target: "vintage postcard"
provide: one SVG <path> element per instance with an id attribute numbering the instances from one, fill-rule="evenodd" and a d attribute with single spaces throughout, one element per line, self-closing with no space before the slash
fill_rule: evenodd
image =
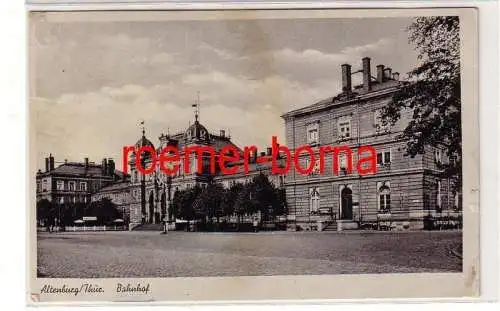
<path id="1" fill-rule="evenodd" d="M 442 9 L 312 10 L 106 11 L 29 12 L 29 261 L 28 300 L 32 303 L 59 302 L 112 302 L 143 301 L 169 303 L 187 302 L 356 299 L 477 297 L 479 293 L 479 159 L 477 59 L 477 13 L 471 8 Z"/>

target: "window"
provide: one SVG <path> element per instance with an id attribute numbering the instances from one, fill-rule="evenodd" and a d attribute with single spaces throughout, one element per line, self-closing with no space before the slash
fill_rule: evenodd
<path id="1" fill-rule="evenodd" d="M 380 211 L 383 212 L 390 212 L 390 194 L 384 192 L 379 195 L 379 200 Z"/>
<path id="2" fill-rule="evenodd" d="M 191 161 L 190 162 L 190 173 L 192 174 L 197 172 L 197 159 L 196 157 L 192 157 Z"/>
<path id="3" fill-rule="evenodd" d="M 437 148 L 434 153 L 435 163 L 439 165 L 442 163 L 442 153 L 441 149 L 439 149 Z"/>
<path id="4" fill-rule="evenodd" d="M 57 190 L 64 190 L 64 181 L 57 181 Z"/>
<path id="5" fill-rule="evenodd" d="M 59 203 L 62 204 L 64 203 L 64 197 L 60 197 L 59 199 Z"/>
<path id="6" fill-rule="evenodd" d="M 309 168 L 310 164 L 310 158 L 307 156 L 303 158 L 303 164 L 302 168 L 305 170 Z"/>
<path id="7" fill-rule="evenodd" d="M 313 175 L 319 175 L 320 173 L 320 161 L 318 160 L 317 162 L 316 160 L 311 173 Z"/>
<path id="8" fill-rule="evenodd" d="M 375 132 L 378 133 L 384 133 L 388 132 L 390 128 L 389 124 L 384 125 L 382 121 L 381 114 L 382 116 L 382 111 L 381 109 L 374 111 L 374 124 Z"/>
<path id="9" fill-rule="evenodd" d="M 69 183 L 69 190 L 71 191 L 75 191 L 75 182 L 71 181 Z"/>
<path id="10" fill-rule="evenodd" d="M 310 124 L 307 127 L 307 143 L 312 145 L 320 143 L 319 142 L 319 123 L 317 122 Z"/>
<path id="11" fill-rule="evenodd" d="M 453 209 L 456 211 L 461 210 L 461 198 L 460 194 L 456 191 L 454 191 L 453 194 L 454 204 Z"/>
<path id="12" fill-rule="evenodd" d="M 320 197 L 319 193 L 317 188 L 311 188 L 309 189 L 310 195 L 310 212 L 312 213 L 316 213 L 319 211 Z"/>
<path id="13" fill-rule="evenodd" d="M 181 176 L 183 173 L 183 161 L 180 161 L 178 162 L 179 166 L 178 170 L 175 172 L 175 176 Z"/>
<path id="14" fill-rule="evenodd" d="M 41 184 L 39 183 L 37 183 L 37 190 L 35 191 L 40 192 L 41 192 Z"/>
<path id="15" fill-rule="evenodd" d="M 340 139 L 344 139 L 351 138 L 351 124 L 350 120 L 343 120 L 338 123 L 338 135 Z"/>
<path id="16" fill-rule="evenodd" d="M 342 153 L 338 155 L 339 170 L 346 170 L 347 168 L 347 154 L 343 153 Z"/>
<path id="17" fill-rule="evenodd" d="M 391 163 L 391 151 L 390 149 L 388 150 L 381 150 L 381 151 L 377 153 L 377 165 L 386 165 Z"/>
<path id="18" fill-rule="evenodd" d="M 318 130 L 316 129 L 312 129 L 308 131 L 308 143 L 317 143 L 318 139 Z"/>
<path id="19" fill-rule="evenodd" d="M 378 192 L 378 208 L 380 213 L 390 213 L 391 209 L 391 201 L 390 190 L 390 186 L 389 182 L 382 182 L 377 184 L 378 188 L 377 186 Z"/>
<path id="20" fill-rule="evenodd" d="M 439 179 L 437 182 L 437 190 L 436 207 L 436 211 L 439 212 L 442 210 L 441 191 L 441 182 Z"/>
<path id="21" fill-rule="evenodd" d="M 80 190 L 83 191 L 87 191 L 87 183 L 85 182 L 80 182 Z"/>

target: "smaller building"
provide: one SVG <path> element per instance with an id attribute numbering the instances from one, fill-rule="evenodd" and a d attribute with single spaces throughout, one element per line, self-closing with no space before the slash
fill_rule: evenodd
<path id="1" fill-rule="evenodd" d="M 123 218 L 124 223 L 127 224 L 130 222 L 130 205 L 133 203 L 134 199 L 131 192 L 130 181 L 127 177 L 124 180 L 118 181 L 104 187 L 97 192 L 91 195 L 91 202 L 99 201 L 105 198 L 109 199 L 116 205 L 117 209 L 121 214 Z"/>
<path id="2" fill-rule="evenodd" d="M 45 159 L 45 172 L 39 170 L 36 175 L 36 196 L 37 202 L 43 199 L 45 199 L 53 203 L 62 205 L 78 203 L 90 203 L 92 194 L 97 192 L 104 187 L 116 181 L 124 180 L 125 176 L 122 172 L 115 170 L 115 164 L 113 159 L 103 159 L 101 164 L 90 162 L 88 158 L 84 158 L 84 162 L 68 162 L 66 159 L 63 163 L 56 167 L 55 158 L 51 155 Z"/>

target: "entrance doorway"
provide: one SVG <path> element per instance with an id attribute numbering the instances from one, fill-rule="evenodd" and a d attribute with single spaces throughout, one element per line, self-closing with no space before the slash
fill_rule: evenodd
<path id="1" fill-rule="evenodd" d="M 151 191 L 149 197 L 149 211 L 148 215 L 149 217 L 148 222 L 150 223 L 154 223 L 154 198 L 153 191 Z"/>
<path id="2" fill-rule="evenodd" d="M 344 220 L 352 220 L 353 218 L 352 197 L 352 190 L 347 187 L 345 187 L 341 192 L 341 219 Z"/>

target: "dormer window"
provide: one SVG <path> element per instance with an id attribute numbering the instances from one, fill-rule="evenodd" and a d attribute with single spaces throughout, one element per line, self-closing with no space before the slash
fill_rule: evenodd
<path id="1" fill-rule="evenodd" d="M 319 144 L 319 122 L 315 122 L 313 123 L 308 125 L 307 128 L 307 143 L 311 145 Z"/>

